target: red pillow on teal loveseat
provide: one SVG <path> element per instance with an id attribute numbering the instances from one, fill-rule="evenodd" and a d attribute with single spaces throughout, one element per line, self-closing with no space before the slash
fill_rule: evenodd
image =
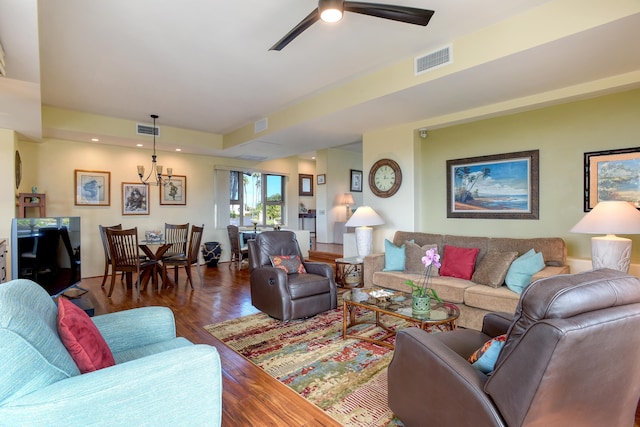
<path id="1" fill-rule="evenodd" d="M 85 373 L 95 371 L 107 367 L 115 365 L 115 361 L 112 353 L 106 342 L 100 332 L 91 319 L 83 310 L 65 298 L 61 297 L 58 300 L 58 330 L 61 340 L 71 356 L 76 363 L 81 373 Z"/>

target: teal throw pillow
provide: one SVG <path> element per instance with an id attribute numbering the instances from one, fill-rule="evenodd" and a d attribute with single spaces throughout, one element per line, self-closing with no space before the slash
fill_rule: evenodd
<path id="1" fill-rule="evenodd" d="M 505 282 L 508 288 L 516 293 L 521 294 L 530 283 L 533 275 L 545 267 L 543 256 L 540 252 L 537 253 L 532 249 L 513 261 L 505 277 Z"/>
<path id="2" fill-rule="evenodd" d="M 387 239 L 385 239 L 385 266 L 383 271 L 404 271 L 405 265 L 405 244 L 399 247 L 395 245 Z"/>
<path id="3" fill-rule="evenodd" d="M 506 335 L 500 335 L 493 338 L 488 341 L 479 349 L 474 352 L 468 359 L 473 367 L 486 374 L 493 372 L 496 361 L 500 352 L 503 347 L 506 340 Z"/>

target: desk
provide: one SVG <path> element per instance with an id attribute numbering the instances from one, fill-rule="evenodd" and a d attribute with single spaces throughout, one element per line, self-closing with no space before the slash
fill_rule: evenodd
<path id="1" fill-rule="evenodd" d="M 316 229 L 316 211 L 314 210 L 310 210 L 307 212 L 303 213 L 299 213 L 299 219 L 301 223 L 300 225 L 300 229 L 304 231 L 304 223 L 305 219 L 310 218 L 308 219 L 313 219 L 313 229 L 309 229 L 311 233 L 315 233 Z"/>
<path id="2" fill-rule="evenodd" d="M 163 240 L 159 241 L 151 241 L 143 240 L 138 243 L 140 248 L 151 261 L 156 261 L 156 263 L 151 270 L 150 278 L 152 278 L 154 283 L 160 283 L 156 281 L 158 277 L 161 279 L 163 287 L 173 286 L 173 284 L 167 277 L 163 277 L 162 269 L 159 263 L 166 252 L 171 246 L 171 243 L 168 243 Z M 150 249 L 149 246 L 157 246 L 155 252 Z M 148 282 L 149 277 L 144 277 L 144 283 Z"/>
<path id="3" fill-rule="evenodd" d="M 240 242 L 241 248 L 245 247 L 248 240 L 255 240 L 257 236 L 257 235 L 261 233 L 261 231 L 240 231 L 240 234 L 239 232 L 241 238 Z"/>

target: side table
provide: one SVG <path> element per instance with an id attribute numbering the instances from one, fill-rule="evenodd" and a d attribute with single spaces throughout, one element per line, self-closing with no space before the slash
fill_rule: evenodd
<path id="1" fill-rule="evenodd" d="M 335 260 L 336 265 L 335 280 L 336 284 L 341 287 L 355 288 L 356 287 L 363 287 L 363 262 L 362 258 L 354 257 L 347 257 L 345 258 L 339 258 Z"/>

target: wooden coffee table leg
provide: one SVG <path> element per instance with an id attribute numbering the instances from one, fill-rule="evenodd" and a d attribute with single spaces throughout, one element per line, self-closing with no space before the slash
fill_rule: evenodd
<path id="1" fill-rule="evenodd" d="M 355 308 L 346 302 L 348 301 L 343 301 L 343 339 L 346 339 L 347 335 L 347 329 L 355 323 Z"/>
<path id="2" fill-rule="evenodd" d="M 345 301 L 343 301 L 343 340 L 346 339 L 347 323 L 347 302 Z"/>

